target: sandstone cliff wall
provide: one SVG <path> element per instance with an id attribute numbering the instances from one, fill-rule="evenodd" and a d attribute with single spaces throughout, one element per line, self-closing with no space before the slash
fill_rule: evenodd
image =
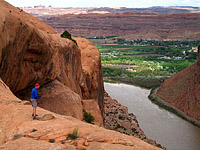
<path id="1" fill-rule="evenodd" d="M 82 100 L 93 99 L 95 107 L 97 101 L 100 110 L 101 109 L 103 113 L 103 82 L 101 72 L 101 68 L 100 55 L 98 49 L 91 43 L 85 39 L 81 39 L 77 38 L 78 46 L 76 46 L 70 39 L 61 38 L 59 34 L 56 34 L 55 30 L 34 17 L 24 12 L 20 9 L 14 7 L 3 0 L 1 0 L 0 3 L 0 76 L 5 83 L 9 86 L 12 92 L 21 99 L 30 99 L 30 92 L 36 82 L 38 82 L 41 86 L 39 93 L 42 97 L 39 102 L 39 106 L 51 111 L 62 114 L 70 115 L 79 119 L 82 119 L 83 113 L 83 107 Z M 97 118 L 101 118 L 100 122 L 102 123 L 101 113 Z"/>
<path id="2" fill-rule="evenodd" d="M 165 81 L 159 88 L 157 94 L 160 97 L 172 105 L 173 105 L 187 114 L 198 120 L 200 120 L 200 71 L 200 55 L 198 52 L 198 60 L 196 63 L 182 71 L 176 74 L 170 78 L 166 80 Z M 200 46 L 199 44 L 198 51 L 200 51 Z"/>
<path id="3" fill-rule="evenodd" d="M 83 38 L 75 38 L 81 51 L 81 63 L 83 71 L 83 80 L 84 80 L 81 84 L 82 98 L 85 99 L 95 99 L 100 107 L 100 108 L 103 113 L 103 99 L 104 95 L 103 93 L 104 89 L 102 73 L 101 58 L 99 51 L 97 47 L 95 47 L 93 43 Z"/>

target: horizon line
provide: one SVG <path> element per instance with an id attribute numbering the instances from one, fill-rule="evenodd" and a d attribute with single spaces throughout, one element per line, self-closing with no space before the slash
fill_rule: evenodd
<path id="1" fill-rule="evenodd" d="M 89 7 L 73 7 L 67 6 L 69 7 L 65 6 L 55 6 L 49 5 L 39 4 L 41 5 L 37 5 L 31 6 L 32 5 L 28 6 L 18 6 L 19 8 L 23 7 L 21 8 L 25 8 L 29 7 L 34 8 L 36 6 L 43 6 L 47 7 L 60 8 L 133 8 L 137 9 L 144 8 L 150 8 L 159 7 L 157 8 L 161 7 L 165 8 L 172 7 L 183 7 L 188 8 L 186 7 L 200 8 L 199 6 L 190 6 L 192 5 L 185 6 L 178 6 L 174 5 L 170 6 L 157 6 L 143 7 L 122 7 L 124 6 L 120 7 L 111 7 L 107 6 L 97 7 L 93 6 Z"/>

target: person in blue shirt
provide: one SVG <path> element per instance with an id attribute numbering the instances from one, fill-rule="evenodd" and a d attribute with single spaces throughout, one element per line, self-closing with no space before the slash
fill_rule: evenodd
<path id="1" fill-rule="evenodd" d="M 35 85 L 35 88 L 32 89 L 31 95 L 31 99 L 33 110 L 33 115 L 32 113 L 33 119 L 33 120 L 37 120 L 39 119 L 35 117 L 38 115 L 36 115 L 37 101 L 37 100 L 40 96 L 38 94 L 38 90 L 40 86 L 37 82 Z"/>

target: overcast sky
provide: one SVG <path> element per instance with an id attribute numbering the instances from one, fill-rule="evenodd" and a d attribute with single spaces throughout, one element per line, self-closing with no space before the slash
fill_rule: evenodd
<path id="1" fill-rule="evenodd" d="M 200 7 L 200 0 L 5 0 L 8 2 L 17 7 L 32 6 L 41 4 L 44 5 L 48 6 L 50 5 L 53 7 L 119 7 L 138 8 L 156 6 L 195 6 Z"/>

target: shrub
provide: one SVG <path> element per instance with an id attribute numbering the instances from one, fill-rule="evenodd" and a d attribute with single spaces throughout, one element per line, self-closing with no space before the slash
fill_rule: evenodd
<path id="1" fill-rule="evenodd" d="M 68 31 L 64 31 L 61 35 L 61 37 L 70 39 L 71 40 L 72 39 L 71 35 Z"/>
<path id="2" fill-rule="evenodd" d="M 134 128 L 130 129 L 133 131 L 131 132 L 136 132 L 136 129 Z"/>
<path id="3" fill-rule="evenodd" d="M 21 137 L 21 135 L 19 134 L 14 134 L 13 139 L 15 140 Z"/>
<path id="4" fill-rule="evenodd" d="M 55 141 L 55 139 L 49 139 L 50 144 L 51 143 L 54 143 Z"/>
<path id="5" fill-rule="evenodd" d="M 126 119 L 131 123 L 133 121 L 129 118 Z"/>
<path id="6" fill-rule="evenodd" d="M 125 120 L 125 117 L 124 117 L 120 115 L 119 114 L 118 119 L 123 120 Z"/>
<path id="7" fill-rule="evenodd" d="M 68 133 L 67 138 L 74 139 L 78 138 L 78 128 L 74 128 L 73 132 L 71 133 L 73 134 L 69 134 Z"/>
<path id="8" fill-rule="evenodd" d="M 91 114 L 87 112 L 83 109 L 84 115 L 84 119 L 82 119 L 89 123 L 93 123 L 94 119 L 94 118 Z"/>
<path id="9" fill-rule="evenodd" d="M 72 39 L 71 35 L 68 31 L 64 31 L 61 35 L 61 37 L 70 39 L 71 40 L 77 45 L 75 46 L 78 46 L 76 40 Z"/>
<path id="10" fill-rule="evenodd" d="M 32 132 L 36 132 L 38 130 L 36 129 L 32 129 Z"/>
<path id="11" fill-rule="evenodd" d="M 128 130 L 126 128 L 118 124 L 117 123 L 116 129 L 120 128 L 124 130 Z"/>

